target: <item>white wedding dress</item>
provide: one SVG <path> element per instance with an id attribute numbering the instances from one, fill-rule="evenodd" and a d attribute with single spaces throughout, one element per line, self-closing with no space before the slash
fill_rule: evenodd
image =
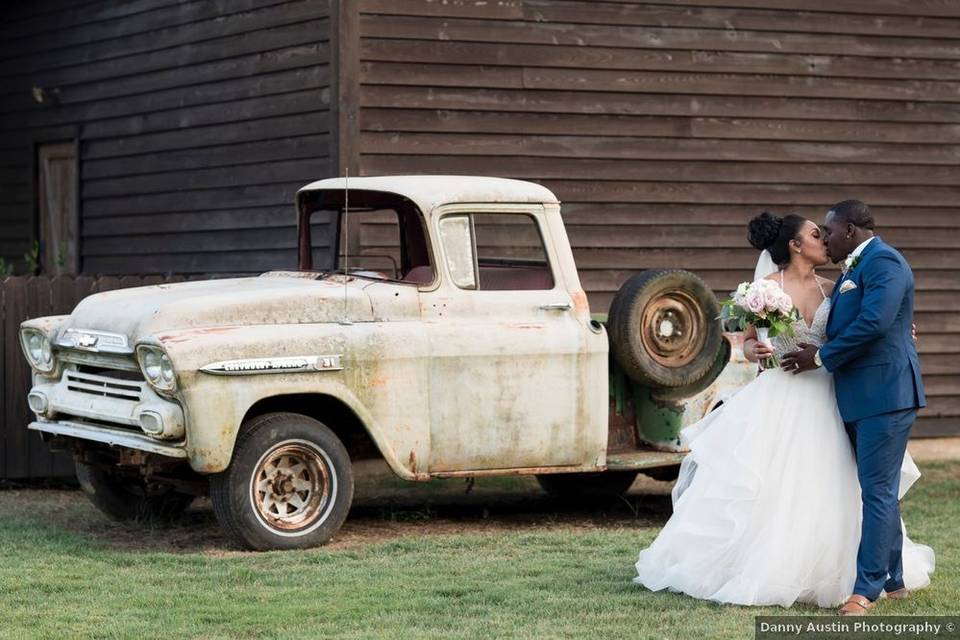
<path id="1" fill-rule="evenodd" d="M 855 456 L 836 405 L 832 375 L 822 368 L 796 375 L 777 369 L 765 371 L 707 417 L 681 431 L 681 441 L 692 450 L 684 459 L 672 495 L 674 513 L 653 543 L 639 554 L 634 581 L 654 591 L 666 589 L 703 599 L 745 605 L 779 605 L 787 607 L 798 601 L 829 608 L 843 603 L 854 588 L 862 511 Z M 903 530 L 903 577 L 908 590 L 927 586 L 936 563 L 932 548 L 910 541 Z M 802 319 L 796 323 L 794 337 L 780 336 L 773 339 L 775 353 L 780 357 L 800 342 L 822 345 L 831 302 L 825 297 L 809 328 Z M 899 494 L 901 498 L 921 475 L 908 452 L 901 468 Z"/>

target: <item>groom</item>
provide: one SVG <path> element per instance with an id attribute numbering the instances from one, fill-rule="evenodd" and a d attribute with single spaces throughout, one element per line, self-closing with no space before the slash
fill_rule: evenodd
<path id="1" fill-rule="evenodd" d="M 783 368 L 798 373 L 822 366 L 834 374 L 838 407 L 855 450 L 863 505 L 862 533 L 857 558 L 857 577 L 853 593 L 838 611 L 843 615 L 863 615 L 885 591 L 889 598 L 900 599 L 908 596 L 903 580 L 902 534 L 898 500 L 900 471 L 911 427 L 918 409 L 926 405 L 918 355 L 911 334 L 914 299 L 914 274 L 901 254 L 873 234 L 874 220 L 866 203 L 848 199 L 835 205 L 826 215 L 824 233 L 827 250 L 834 263 L 844 260 L 844 273 L 834 287 L 826 332 L 828 341 L 818 350 L 815 346 L 800 344 L 801 350 L 784 355 Z"/>

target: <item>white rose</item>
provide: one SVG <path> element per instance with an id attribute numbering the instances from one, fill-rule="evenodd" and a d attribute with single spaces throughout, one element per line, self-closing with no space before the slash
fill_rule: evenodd
<path id="1" fill-rule="evenodd" d="M 737 306 L 744 306 L 743 304 L 749 288 L 750 284 L 746 282 L 742 282 L 732 294 L 732 298 Z"/>

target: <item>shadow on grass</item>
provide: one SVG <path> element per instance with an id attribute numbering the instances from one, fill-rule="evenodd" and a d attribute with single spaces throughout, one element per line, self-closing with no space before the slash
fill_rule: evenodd
<path id="1" fill-rule="evenodd" d="M 627 496 L 583 506 L 557 499 L 545 494 L 532 477 L 482 478 L 471 484 L 461 479 L 411 484 L 382 473 L 370 473 L 358 478 L 355 501 L 345 525 L 325 549 L 333 551 L 425 537 L 484 535 L 509 532 L 636 530 L 653 536 L 671 515 L 670 484 L 641 477 Z M 65 543 L 78 550 L 85 548 L 143 553 L 227 555 L 246 554 L 223 535 L 207 499 L 200 499 L 176 520 L 164 522 L 114 522 L 101 515 L 79 491 L 59 489 L 18 489 L 0 491 L 0 509 L 6 516 L 0 523 L 0 533 L 5 545 L 43 545 L 46 541 L 62 550 Z M 955 498 L 960 465 L 945 463 L 927 463 L 922 466 L 923 476 L 907 496 L 903 510 L 910 532 L 916 531 L 922 540 L 931 533 L 923 524 L 910 529 L 911 514 L 936 526 L 939 514 L 934 503 Z"/>

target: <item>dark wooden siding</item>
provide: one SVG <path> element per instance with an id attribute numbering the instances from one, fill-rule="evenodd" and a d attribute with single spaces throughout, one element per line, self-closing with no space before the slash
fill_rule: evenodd
<path id="1" fill-rule="evenodd" d="M 19 328 L 22 321 L 42 316 L 68 314 L 82 299 L 91 294 L 123 288 L 182 281 L 184 276 L 150 276 L 98 277 L 61 275 L 53 278 L 42 276 L 0 278 L 0 392 L 0 480 L 18 480 L 74 476 L 74 466 L 71 451 L 51 452 L 50 446 L 43 442 L 39 434 L 26 428 L 34 417 L 25 400 L 31 386 L 31 370 L 19 346 Z"/>
<path id="2" fill-rule="evenodd" d="M 13 259 L 23 254 L 34 234 L 33 167 L 34 146 L 42 141 L 80 140 L 81 270 L 88 274 L 248 272 L 296 265 L 293 194 L 304 183 L 331 174 L 329 0 L 154 0 L 71 2 L 44 0 L 5 4 L 0 47 L 0 256 Z M 34 87 L 44 90 L 44 103 L 36 102 Z"/>
<path id="3" fill-rule="evenodd" d="M 960 432 L 960 215 L 960 2 L 925 0 L 662 0 L 655 3 L 542 0 L 429 2 L 418 0 L 359 0 L 359 132 L 354 154 L 360 173 L 456 173 L 509 176 L 541 182 L 559 194 L 583 282 L 595 311 L 605 312 L 614 291 L 629 274 L 651 267 L 684 267 L 698 272 L 721 295 L 750 274 L 757 255 L 745 242 L 745 221 L 763 209 L 797 212 L 819 220 L 828 205 L 853 196 L 873 204 L 884 238 L 902 250 L 918 274 L 917 320 L 930 405 L 916 433 Z"/>

